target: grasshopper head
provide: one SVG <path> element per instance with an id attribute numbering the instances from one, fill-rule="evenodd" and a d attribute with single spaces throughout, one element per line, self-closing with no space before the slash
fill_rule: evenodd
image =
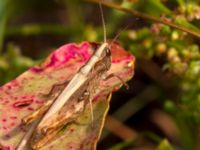
<path id="1" fill-rule="evenodd" d="M 111 65 L 111 46 L 107 43 L 105 43 L 105 45 L 102 57 L 102 61 L 105 65 L 108 71 L 110 69 Z"/>

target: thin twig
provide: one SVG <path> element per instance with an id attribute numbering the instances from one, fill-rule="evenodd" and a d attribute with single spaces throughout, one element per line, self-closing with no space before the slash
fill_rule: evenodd
<path id="1" fill-rule="evenodd" d="M 200 38 L 200 33 L 193 31 L 185 27 L 180 26 L 171 22 L 166 19 L 164 19 L 148 15 L 145 14 L 138 11 L 129 9 L 122 7 L 119 5 L 113 3 L 109 3 L 104 1 L 101 1 L 102 4 L 108 7 L 116 9 L 127 13 L 131 14 L 140 18 L 142 18 L 154 21 L 154 22 L 158 22 L 169 26 L 180 30 L 188 33 L 192 35 Z M 85 0 L 87 1 L 97 3 L 99 3 L 99 0 Z"/>

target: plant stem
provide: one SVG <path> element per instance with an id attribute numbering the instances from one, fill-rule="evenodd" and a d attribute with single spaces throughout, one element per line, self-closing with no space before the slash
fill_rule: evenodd
<path id="1" fill-rule="evenodd" d="M 109 3 L 107 2 L 101 1 L 101 5 L 102 4 L 108 7 L 116 9 L 121 11 L 124 12 L 131 14 L 138 17 L 154 21 L 154 22 L 158 22 L 169 26 L 185 32 L 197 37 L 200 38 L 200 33 L 199 33 L 195 31 L 193 31 L 185 27 L 180 26 L 171 22 L 166 19 L 164 19 L 148 15 L 145 14 L 138 11 L 129 9 L 122 7 L 119 5 L 113 3 Z M 98 0 L 85 0 L 90 2 L 99 3 L 100 1 Z"/>

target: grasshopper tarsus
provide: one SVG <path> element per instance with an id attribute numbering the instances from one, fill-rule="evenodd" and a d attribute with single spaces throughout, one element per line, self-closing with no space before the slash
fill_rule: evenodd
<path id="1" fill-rule="evenodd" d="M 32 122 L 34 121 L 30 118 L 26 118 L 26 117 L 22 119 L 22 124 L 27 125 L 31 123 Z"/>
<path id="2" fill-rule="evenodd" d="M 45 126 L 41 129 L 41 133 L 45 135 L 50 134 L 54 131 L 54 128 L 53 127 L 49 127 Z"/>
<path id="3" fill-rule="evenodd" d="M 93 110 L 92 99 L 90 97 L 89 102 L 90 110 L 91 114 L 91 118 L 92 126 L 93 126 L 94 117 Z"/>

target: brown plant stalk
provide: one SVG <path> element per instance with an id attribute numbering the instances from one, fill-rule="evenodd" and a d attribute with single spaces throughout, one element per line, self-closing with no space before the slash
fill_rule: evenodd
<path id="1" fill-rule="evenodd" d="M 192 30 L 185 27 L 180 26 L 166 19 L 164 19 L 153 16 L 148 15 L 135 10 L 128 9 L 121 6 L 120 5 L 108 2 L 96 0 L 84 0 L 87 1 L 96 3 L 100 3 L 99 2 L 104 5 L 111 8 L 127 13 L 132 14 L 134 16 L 136 16 L 140 18 L 151 20 L 155 22 L 156 22 L 167 25 L 169 26 L 185 32 L 197 37 L 200 38 L 200 33 L 193 31 Z"/>

